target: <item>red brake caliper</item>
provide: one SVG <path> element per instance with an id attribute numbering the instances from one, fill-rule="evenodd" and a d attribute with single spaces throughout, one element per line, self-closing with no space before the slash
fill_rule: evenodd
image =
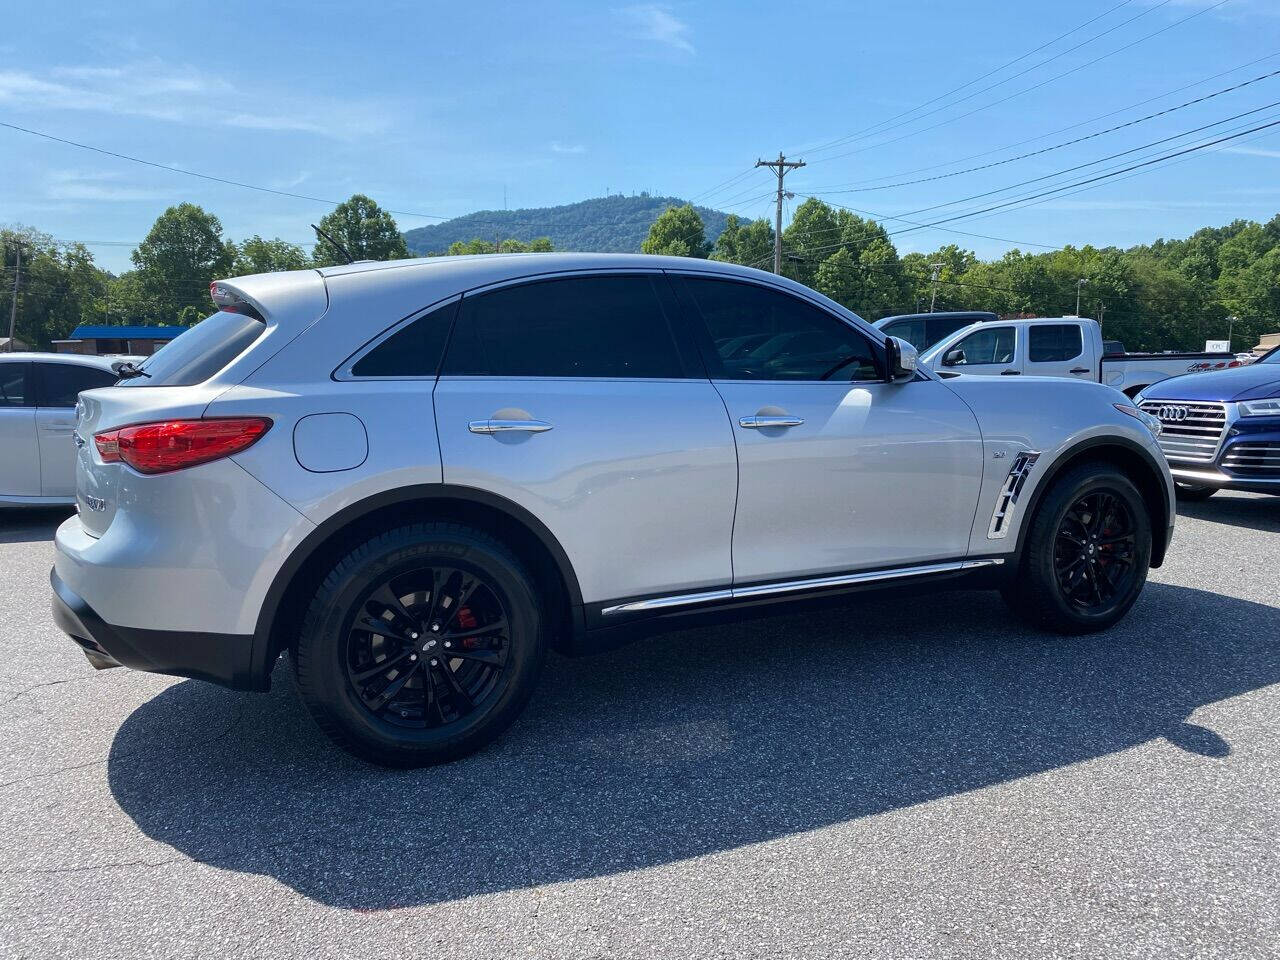
<path id="1" fill-rule="evenodd" d="M 471 630 L 477 628 L 477 621 L 473 613 L 468 606 L 463 606 L 457 611 L 456 620 L 459 627 L 463 630 Z M 469 637 L 462 640 L 463 647 L 467 649 L 473 649 L 480 644 L 479 638 Z"/>

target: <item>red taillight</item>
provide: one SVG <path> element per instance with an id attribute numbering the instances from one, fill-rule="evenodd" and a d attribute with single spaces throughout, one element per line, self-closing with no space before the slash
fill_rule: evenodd
<path id="1" fill-rule="evenodd" d="M 193 420 L 175 420 L 129 426 L 97 434 L 93 438 L 103 463 L 124 462 L 143 474 L 154 474 L 172 471 L 216 460 L 239 452 L 250 446 L 268 430 L 272 423 L 270 419 L 258 417 Z"/>

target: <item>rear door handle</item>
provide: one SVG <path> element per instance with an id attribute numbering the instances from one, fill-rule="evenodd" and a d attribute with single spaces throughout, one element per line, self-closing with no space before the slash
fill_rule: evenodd
<path id="1" fill-rule="evenodd" d="M 1080 374 L 1093 372 L 1088 368 L 1078 367 L 1076 368 L 1072 368 L 1069 372 L 1073 374 Z"/>
<path id="2" fill-rule="evenodd" d="M 1009 369 L 1001 372 L 1001 376 L 1008 376 L 1021 375 L 1021 371 Z"/>
<path id="3" fill-rule="evenodd" d="M 739 418 L 740 427 L 751 429 L 757 429 L 773 427 L 791 427 L 801 425 L 805 422 L 803 418 L 791 416 L 765 416 L 758 415 Z"/>
<path id="4" fill-rule="evenodd" d="M 553 424 L 544 420 L 533 419 L 525 420 L 486 419 L 470 421 L 468 428 L 471 433 L 484 435 L 511 432 L 518 432 L 541 433 L 553 429 Z"/>

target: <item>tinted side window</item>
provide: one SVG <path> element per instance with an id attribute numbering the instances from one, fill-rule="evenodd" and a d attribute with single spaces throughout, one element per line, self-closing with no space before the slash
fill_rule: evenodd
<path id="1" fill-rule="evenodd" d="M 1080 326 L 1073 324 L 1038 325 L 1029 327 L 1028 342 L 1029 361 L 1036 362 L 1064 361 L 1073 359 L 1082 353 L 1082 336 Z"/>
<path id="2" fill-rule="evenodd" d="M 453 301 L 428 313 L 402 327 L 363 356 L 351 368 L 352 375 L 359 377 L 433 377 L 437 374 L 451 324 L 458 307 L 458 301 Z"/>
<path id="3" fill-rule="evenodd" d="M 956 318 L 928 318 L 927 323 L 927 345 L 932 345 L 949 336 L 972 322 L 970 318 Z"/>
<path id="4" fill-rule="evenodd" d="M 964 351 L 966 365 L 983 364 L 1007 364 L 1013 362 L 1015 351 L 1015 330 L 1011 327 L 994 327 L 978 331 L 962 339 L 955 347 Z"/>
<path id="5" fill-rule="evenodd" d="M 925 321 L 921 319 L 912 319 L 893 322 L 883 327 L 883 332 L 887 335 L 901 339 L 909 343 L 918 350 L 923 350 L 928 344 Z"/>
<path id="6" fill-rule="evenodd" d="M 74 407 L 79 393 L 86 390 L 113 385 L 119 380 L 112 372 L 91 367 L 71 364 L 49 363 L 36 364 L 39 371 L 39 390 L 36 401 L 39 406 L 57 406 Z"/>
<path id="7" fill-rule="evenodd" d="M 26 381 L 29 364 L 24 362 L 0 363 L 0 407 L 23 407 L 26 402 Z"/>
<path id="8" fill-rule="evenodd" d="M 716 354 L 707 358 L 715 378 L 745 380 L 798 380 L 871 381 L 881 379 L 877 351 L 865 336 L 839 319 L 789 294 L 748 283 L 685 277 L 679 281 L 701 314 Z M 744 337 L 757 337 L 757 343 L 744 353 L 726 348 Z"/>
<path id="9" fill-rule="evenodd" d="M 588 276 L 533 282 L 465 297 L 443 369 L 446 374 L 512 377 L 682 378 L 686 376 L 656 284 L 664 281 L 663 277 L 643 276 Z"/>

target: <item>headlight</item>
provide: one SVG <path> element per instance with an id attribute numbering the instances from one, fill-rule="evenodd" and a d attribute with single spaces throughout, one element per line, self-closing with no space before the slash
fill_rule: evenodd
<path id="1" fill-rule="evenodd" d="M 1145 398 L 1140 391 L 1133 399 L 1134 404 L 1139 407 L 1145 402 Z"/>
<path id="2" fill-rule="evenodd" d="M 1280 397 L 1247 401 L 1239 403 L 1239 411 L 1241 416 L 1280 416 Z"/>
<path id="3" fill-rule="evenodd" d="M 1112 405 L 1119 411 L 1141 421 L 1155 437 L 1159 437 L 1162 432 L 1162 424 L 1157 418 L 1143 411 L 1134 405 L 1129 403 L 1116 402 Z"/>

